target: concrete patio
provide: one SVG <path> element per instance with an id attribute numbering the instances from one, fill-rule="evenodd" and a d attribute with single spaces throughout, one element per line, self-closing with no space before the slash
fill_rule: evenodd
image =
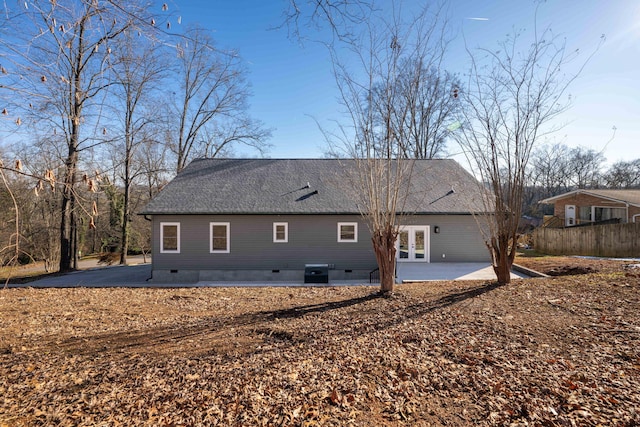
<path id="1" fill-rule="evenodd" d="M 486 263 L 398 263 L 396 268 L 397 274 L 397 283 L 421 281 L 448 280 L 495 280 L 496 276 L 491 266 Z M 511 275 L 512 279 L 529 277 L 524 274 L 512 271 Z"/>
<path id="2" fill-rule="evenodd" d="M 261 287 L 276 286 L 280 287 L 293 286 L 299 287 L 304 286 L 312 287 L 369 285 L 368 280 L 349 280 L 333 281 L 328 284 L 304 284 L 303 280 L 292 282 L 239 282 L 227 281 L 223 282 L 203 281 L 188 283 L 163 283 L 148 281 L 151 275 L 151 264 L 143 264 L 142 265 L 116 266 L 92 268 L 63 275 L 57 275 L 46 277 L 29 283 L 18 285 L 9 285 L 13 287 L 153 287 L 162 288 L 185 287 Z M 397 269 L 397 283 L 423 281 L 450 280 L 495 280 L 495 276 L 491 267 L 485 263 L 399 263 Z M 512 273 L 512 278 L 528 277 L 519 273 Z"/>

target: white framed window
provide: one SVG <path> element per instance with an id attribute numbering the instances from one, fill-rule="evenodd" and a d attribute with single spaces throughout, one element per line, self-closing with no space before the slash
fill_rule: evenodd
<path id="1" fill-rule="evenodd" d="M 180 253 L 180 223 L 176 222 L 160 222 L 160 253 Z"/>
<path id="2" fill-rule="evenodd" d="M 590 222 L 592 217 L 592 211 L 591 206 L 583 206 L 579 207 L 579 219 L 583 222 Z"/>
<path id="3" fill-rule="evenodd" d="M 338 228 L 337 233 L 338 242 L 357 242 L 357 238 L 358 232 L 357 222 L 338 222 Z"/>
<path id="4" fill-rule="evenodd" d="M 230 253 L 230 223 L 226 222 L 210 222 L 210 253 Z"/>
<path id="5" fill-rule="evenodd" d="M 608 207 L 592 206 L 592 217 L 596 221 L 603 221 L 618 218 L 622 220 L 622 222 L 627 222 L 627 208 L 621 207 Z"/>
<path id="6" fill-rule="evenodd" d="M 288 222 L 273 222 L 273 243 L 288 243 Z"/>

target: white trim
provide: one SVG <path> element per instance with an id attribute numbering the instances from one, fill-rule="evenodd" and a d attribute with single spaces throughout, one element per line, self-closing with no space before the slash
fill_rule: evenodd
<path id="1" fill-rule="evenodd" d="M 230 222 L 210 222 L 210 235 L 209 239 L 210 243 L 210 253 L 230 253 Z M 213 250 L 213 226 L 226 226 L 226 250 Z"/>
<path id="2" fill-rule="evenodd" d="M 180 253 L 180 222 L 160 222 L 160 253 L 164 253 L 175 254 Z M 176 243 L 177 249 L 172 249 L 168 250 L 164 249 L 164 226 L 177 226 L 177 241 Z"/>
<path id="3" fill-rule="evenodd" d="M 356 222 L 338 222 L 337 225 L 337 241 L 340 243 L 357 243 L 358 241 L 358 223 Z M 353 226 L 354 228 L 354 239 L 342 239 L 341 236 L 341 227 L 344 226 Z"/>
<path id="4" fill-rule="evenodd" d="M 634 223 L 639 222 L 640 224 L 640 214 L 635 214 L 634 216 L 633 214 L 632 220 L 633 220 L 632 222 Z"/>
<path id="5" fill-rule="evenodd" d="M 273 225 L 273 243 L 287 243 L 288 241 L 288 223 L 286 222 L 274 222 Z M 278 239 L 277 236 L 277 227 L 279 226 L 284 226 L 284 239 Z"/>
<path id="6" fill-rule="evenodd" d="M 564 224 L 566 226 L 575 226 L 577 223 L 577 219 L 578 217 L 577 212 L 577 208 L 575 204 L 567 204 L 565 205 L 564 214 L 565 219 Z M 569 211 L 573 212 L 572 216 L 569 215 Z"/>

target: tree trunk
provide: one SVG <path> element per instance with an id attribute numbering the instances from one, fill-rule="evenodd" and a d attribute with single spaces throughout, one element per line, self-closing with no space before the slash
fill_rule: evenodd
<path id="1" fill-rule="evenodd" d="M 511 280 L 511 268 L 514 261 L 515 249 L 510 246 L 511 239 L 504 237 L 493 239 L 490 248 L 493 260 L 493 268 L 497 278 L 497 282 L 500 284 L 509 284 Z"/>
<path id="2" fill-rule="evenodd" d="M 498 261 L 498 264 L 493 266 L 497 279 L 498 284 L 506 284 L 510 283 L 511 279 L 511 264 L 508 264 L 506 260 L 504 259 Z M 500 258 L 505 258 L 504 256 Z"/>
<path id="3" fill-rule="evenodd" d="M 395 282 L 396 248 L 395 250 L 396 233 L 391 229 L 380 230 L 379 234 L 373 236 L 372 241 L 377 261 L 380 274 L 380 292 L 383 294 L 387 294 L 393 292 Z"/>
<path id="4" fill-rule="evenodd" d="M 93 228 L 92 231 L 92 244 L 91 253 L 94 254 L 97 252 L 97 228 Z M 96 204 L 96 208 L 98 208 L 99 198 L 96 194 L 95 201 L 94 201 Z"/>
<path id="5" fill-rule="evenodd" d="M 76 201 L 74 194 L 71 205 L 72 206 L 71 213 L 71 217 L 72 243 L 71 247 L 72 261 L 72 269 L 77 271 L 78 267 L 79 256 L 78 233 L 78 228 L 77 224 L 75 208 Z"/>
<path id="6" fill-rule="evenodd" d="M 70 200 L 67 195 L 63 194 L 62 198 L 62 213 L 60 227 L 60 252 L 59 271 L 63 272 L 71 270 L 71 223 L 69 211 L 70 211 Z"/>
<path id="7" fill-rule="evenodd" d="M 122 234 L 121 238 L 122 242 L 121 245 L 120 264 L 124 266 L 127 262 L 127 256 L 129 241 L 128 217 L 128 216 L 125 212 L 122 228 Z"/>
<path id="8" fill-rule="evenodd" d="M 130 165 L 131 151 L 130 144 L 128 144 L 125 163 L 124 189 L 123 202 L 123 212 L 121 234 L 121 245 L 120 264 L 124 266 L 127 262 L 127 257 L 129 242 L 129 228 L 130 206 L 131 181 L 130 172 Z"/>
<path id="9" fill-rule="evenodd" d="M 66 163 L 66 168 L 62 196 L 60 234 L 60 254 L 59 271 L 63 272 L 72 270 L 72 263 L 77 265 L 75 262 L 74 230 L 76 226 L 73 212 L 75 208 L 75 197 L 74 193 L 75 173 L 78 155 L 73 142 L 69 147 L 69 152 Z"/>

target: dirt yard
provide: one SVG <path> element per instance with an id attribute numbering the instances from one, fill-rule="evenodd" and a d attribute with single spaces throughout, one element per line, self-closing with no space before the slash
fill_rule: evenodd
<path id="1" fill-rule="evenodd" d="M 640 275 L 640 269 L 635 269 L 634 266 L 640 263 L 640 261 L 634 262 L 635 261 L 580 257 L 548 256 L 531 257 L 517 256 L 515 262 L 518 264 L 552 276 L 574 275 L 578 274 L 595 273 L 618 273 L 622 272 L 628 276 L 638 274 Z"/>
<path id="2" fill-rule="evenodd" d="M 426 426 L 512 425 L 571 426 L 638 426 L 640 420 L 640 269 L 624 268 L 625 262 L 588 262 L 595 270 L 587 274 L 523 280 L 501 287 L 481 282 L 435 282 L 399 286 L 393 297 L 380 298 L 373 287 L 309 288 L 162 289 L 7 289 L 0 291 L 0 426 L 46 425 L 163 426 L 229 425 Z M 517 262 L 542 270 L 583 263 L 575 259 L 525 258 Z"/>

